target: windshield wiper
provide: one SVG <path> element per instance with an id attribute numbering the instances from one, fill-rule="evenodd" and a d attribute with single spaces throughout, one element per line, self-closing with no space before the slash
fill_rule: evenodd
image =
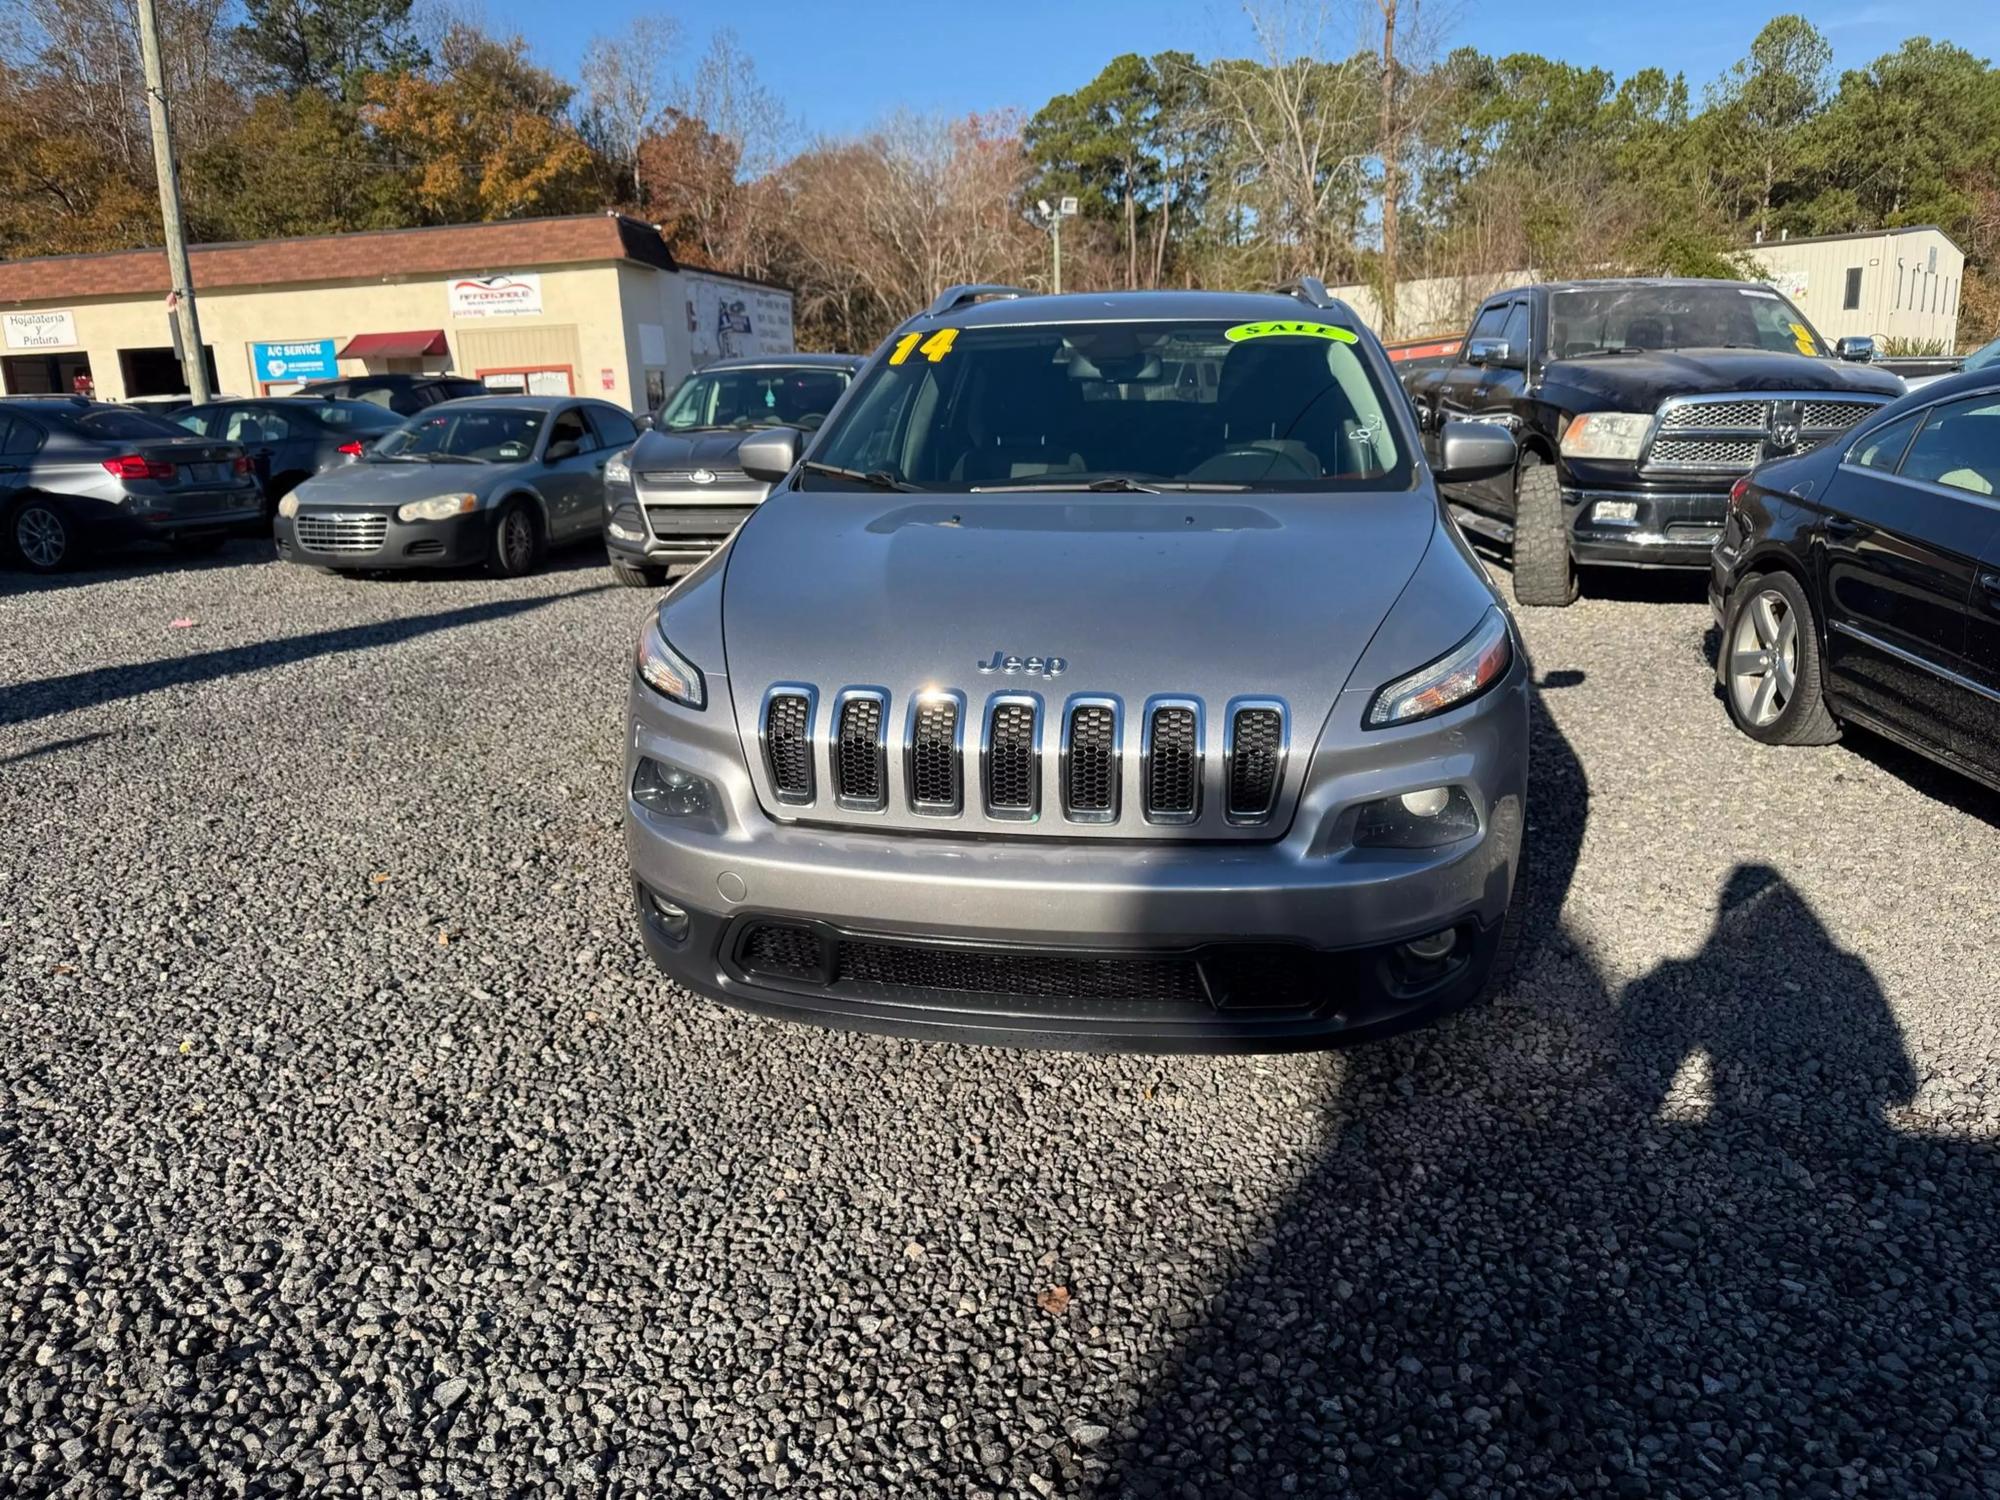
<path id="1" fill-rule="evenodd" d="M 1585 358 L 1606 355 L 1642 354 L 1650 351 L 1631 346 L 1608 346 L 1565 355 L 1562 358 Z"/>
<path id="2" fill-rule="evenodd" d="M 899 478 L 885 470 L 861 471 L 815 461 L 807 461 L 801 466 L 804 471 L 848 480 L 869 485 L 876 488 L 904 492 L 921 492 L 921 487 Z"/>
<path id="3" fill-rule="evenodd" d="M 1128 475 L 1109 475 L 1086 481 L 1079 478 L 1016 484 L 972 486 L 971 493 L 1086 492 L 1111 493 L 1161 493 L 1168 490 L 1203 492 L 1242 492 L 1249 486 L 1239 483 L 1173 480 L 1141 481 Z"/>

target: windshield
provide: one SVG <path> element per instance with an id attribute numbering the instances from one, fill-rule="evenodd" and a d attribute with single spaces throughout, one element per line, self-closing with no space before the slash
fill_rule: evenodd
<path id="1" fill-rule="evenodd" d="M 2000 362 L 2000 338 L 1981 347 L 1966 357 L 1961 367 L 1965 370 L 1977 370 L 1986 368 Z"/>
<path id="2" fill-rule="evenodd" d="M 844 369 L 767 367 L 720 370 L 690 375 L 666 404 L 655 427 L 673 431 L 722 428 L 746 428 L 783 425 L 815 430 L 849 383 L 850 373 Z"/>
<path id="3" fill-rule="evenodd" d="M 1413 475 L 1381 391 L 1349 330 L 1308 322 L 1233 324 L 1207 321 L 1101 323 L 929 330 L 903 335 L 813 453 L 814 464 L 922 490 L 1189 488 L 1278 490 L 1407 487 Z"/>
<path id="4" fill-rule="evenodd" d="M 320 422 L 331 428 L 381 431 L 398 426 L 404 420 L 383 407 L 361 401 L 322 401 L 310 403 L 310 410 Z"/>
<path id="5" fill-rule="evenodd" d="M 1713 285 L 1617 285 L 1556 292 L 1551 296 L 1549 349 L 1551 358 L 1573 358 L 1603 351 L 1737 347 L 1821 357 L 1832 354 L 1795 307 L 1773 290 L 1718 282 Z"/>
<path id="6" fill-rule="evenodd" d="M 534 410 L 476 407 L 457 409 L 442 406 L 412 418 L 378 441 L 370 457 L 387 461 L 437 459 L 491 462 L 515 462 L 525 460 L 532 452 L 546 413 Z"/>

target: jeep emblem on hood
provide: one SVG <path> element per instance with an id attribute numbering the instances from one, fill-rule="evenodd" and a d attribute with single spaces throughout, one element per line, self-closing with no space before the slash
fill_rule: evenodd
<path id="1" fill-rule="evenodd" d="M 1032 675 L 1051 678 L 1061 675 L 1067 668 L 1067 659 L 1057 656 L 1015 656 L 996 651 L 989 660 L 978 662 L 978 671 L 983 674 Z"/>

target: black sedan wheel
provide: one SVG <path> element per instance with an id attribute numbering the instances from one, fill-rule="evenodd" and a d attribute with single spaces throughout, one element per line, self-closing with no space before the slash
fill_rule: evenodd
<path id="1" fill-rule="evenodd" d="M 28 570 L 35 573 L 50 574 L 60 571 L 74 556 L 75 548 L 70 525 L 56 505 L 32 498 L 14 510 L 9 531 L 14 550 Z"/>
<path id="2" fill-rule="evenodd" d="M 1825 704 L 1817 625 L 1803 587 L 1789 574 L 1777 573 L 1747 578 L 1732 592 L 1728 621 L 1722 640 L 1722 679 L 1731 716 L 1744 732 L 1763 743 L 1789 745 L 1827 744 L 1838 738 L 1839 728 Z"/>

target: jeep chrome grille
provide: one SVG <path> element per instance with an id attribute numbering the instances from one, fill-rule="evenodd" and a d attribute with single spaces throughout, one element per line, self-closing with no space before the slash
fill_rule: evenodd
<path id="1" fill-rule="evenodd" d="M 1806 452 L 1842 433 L 1883 404 L 1885 397 L 1853 396 L 1842 393 L 1737 393 L 1675 397 L 1662 402 L 1640 460 L 1641 473 L 1652 474 L 1697 471 L 1741 473 L 1768 459 Z"/>
<path id="2" fill-rule="evenodd" d="M 962 806 L 962 775 L 959 731 L 961 716 L 957 697 L 939 694 L 918 698 L 910 729 L 907 772 L 908 793 L 912 807 L 917 811 L 938 814 L 956 814 Z"/>
<path id="3" fill-rule="evenodd" d="M 1040 758 L 1037 740 L 1038 708 L 1032 700 L 996 699 L 990 711 L 985 762 L 986 807 L 991 814 L 1008 817 L 1031 817 L 1038 811 Z"/>
<path id="4" fill-rule="evenodd" d="M 1144 753 L 1145 812 L 1150 820 L 1158 822 L 1192 821 L 1199 813 L 1201 758 L 1199 742 L 1199 716 L 1193 703 L 1160 705 L 1154 708 L 1147 726 Z"/>
<path id="5" fill-rule="evenodd" d="M 834 760 L 835 796 L 843 806 L 862 810 L 886 807 L 887 776 L 883 734 L 884 704 L 881 694 L 858 690 L 845 693 L 839 702 Z"/>
<path id="6" fill-rule="evenodd" d="M 1278 697 L 1243 697 L 1230 702 L 1213 743 L 1203 702 L 1194 696 L 1155 696 L 1129 728 L 1123 699 L 1080 692 L 1055 706 L 1038 693 L 1005 689 L 977 700 L 954 688 L 927 688 L 902 701 L 884 688 L 781 683 L 766 691 L 755 725 L 766 796 L 808 818 L 854 812 L 979 823 L 1038 823 L 1046 833 L 1092 825 L 1142 837 L 1145 825 L 1201 825 L 1208 837 L 1227 836 L 1227 828 L 1276 822 L 1289 755 L 1290 711 Z"/>
<path id="7" fill-rule="evenodd" d="M 788 802 L 811 802 L 814 794 L 813 758 L 811 750 L 812 696 L 806 691 L 777 689 L 771 693 L 765 706 L 763 728 L 765 757 L 771 781 L 779 797 Z"/>
<path id="8" fill-rule="evenodd" d="M 1274 807 L 1282 773 L 1285 740 L 1283 709 L 1275 703 L 1254 703 L 1235 707 L 1231 716 L 1226 747 L 1227 814 L 1232 822 L 1258 822 L 1268 818 Z"/>
<path id="9" fill-rule="evenodd" d="M 1068 711 L 1063 751 L 1063 790 L 1065 815 L 1073 821 L 1111 822 L 1117 818 L 1119 783 L 1118 713 L 1115 703 L 1103 700 L 1073 702 Z"/>

